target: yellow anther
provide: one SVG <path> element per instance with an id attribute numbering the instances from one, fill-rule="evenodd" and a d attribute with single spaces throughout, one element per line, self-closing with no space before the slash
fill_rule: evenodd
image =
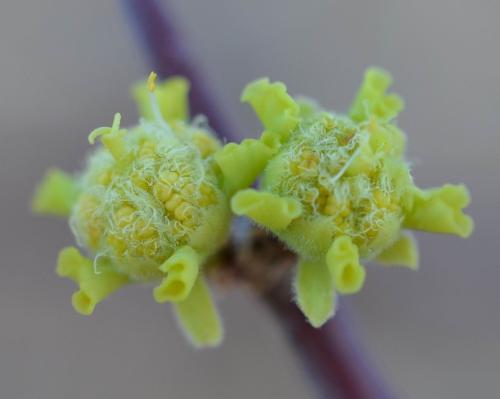
<path id="1" fill-rule="evenodd" d="M 205 192 L 204 194 L 202 191 L 202 195 L 198 203 L 201 206 L 207 206 L 215 203 L 216 202 L 216 198 L 212 190 L 210 188 L 210 190 Z"/>
<path id="2" fill-rule="evenodd" d="M 141 147 L 138 153 L 139 158 L 140 157 L 151 157 L 157 154 L 156 147 L 156 143 L 152 141 L 146 141 Z"/>
<path id="3" fill-rule="evenodd" d="M 146 179 L 142 176 L 137 173 L 133 173 L 130 178 L 131 178 L 132 183 L 136 186 L 142 189 L 147 191 L 149 187 L 149 185 Z"/>
<path id="4" fill-rule="evenodd" d="M 135 209 L 132 207 L 128 205 L 123 205 L 116 213 L 116 217 L 120 218 L 129 216 L 135 212 Z"/>
<path id="5" fill-rule="evenodd" d="M 156 240 L 149 240 L 143 244 L 143 251 L 145 256 L 149 257 L 153 257 L 158 251 L 159 246 L 158 245 L 158 241 Z"/>
<path id="6" fill-rule="evenodd" d="M 151 238 L 158 235 L 155 229 L 149 223 L 142 219 L 140 219 L 136 222 L 135 227 L 135 236 L 140 240 Z"/>
<path id="7" fill-rule="evenodd" d="M 163 202 L 167 201 L 171 196 L 173 194 L 173 190 L 172 188 L 159 183 L 156 183 L 153 188 L 153 193 L 156 198 L 160 201 Z"/>
<path id="8" fill-rule="evenodd" d="M 344 230 L 342 231 L 347 231 L 347 229 L 349 229 L 351 225 L 349 219 L 344 219 L 343 223 L 342 221 L 341 228 Z"/>
<path id="9" fill-rule="evenodd" d="M 196 146 L 200 152 L 203 158 L 204 158 L 212 154 L 218 150 L 220 146 L 219 146 L 218 142 L 211 137 L 203 131 L 197 131 L 193 136 L 193 141 Z"/>
<path id="10" fill-rule="evenodd" d="M 136 211 L 135 209 L 129 206 L 122 206 L 115 214 L 115 222 L 119 228 L 122 228 L 126 226 L 132 222 L 133 218 L 133 216 Z"/>
<path id="11" fill-rule="evenodd" d="M 169 211 L 174 211 L 177 206 L 183 201 L 181 196 L 177 194 L 175 194 L 171 196 L 171 198 L 166 202 L 165 203 L 165 208 Z"/>
<path id="12" fill-rule="evenodd" d="M 134 257 L 143 257 L 144 255 L 144 247 L 142 244 L 141 246 L 135 247 L 129 249 L 129 254 L 133 256 Z"/>
<path id="13" fill-rule="evenodd" d="M 192 197 L 196 190 L 196 186 L 194 184 L 190 183 L 191 184 L 188 184 L 182 188 L 181 194 L 187 197 Z"/>
<path id="14" fill-rule="evenodd" d="M 89 225 L 86 230 L 87 235 L 89 240 L 88 244 L 92 249 L 97 248 L 100 239 L 102 234 L 102 229 L 94 225 Z"/>
<path id="15" fill-rule="evenodd" d="M 350 215 L 352 211 L 351 210 L 351 209 L 348 204 L 347 207 L 345 207 L 340 213 L 340 217 L 341 215 L 344 219 L 345 218 Z"/>
<path id="16" fill-rule="evenodd" d="M 302 154 L 301 156 L 300 165 L 303 169 L 312 169 L 316 167 L 318 163 L 318 156 L 313 153 L 313 152 L 309 150 L 305 150 Z"/>
<path id="17" fill-rule="evenodd" d="M 317 193 L 315 192 L 308 192 L 305 196 L 305 201 L 310 204 L 314 203 L 317 197 Z"/>
<path id="18" fill-rule="evenodd" d="M 149 75 L 147 81 L 147 87 L 150 92 L 154 92 L 156 88 L 156 83 L 157 75 L 153 70 Z"/>
<path id="19" fill-rule="evenodd" d="M 334 215 L 336 211 L 336 208 L 334 206 L 330 205 L 327 204 L 323 209 L 323 213 L 330 216 Z"/>
<path id="20" fill-rule="evenodd" d="M 340 168 L 340 166 L 338 162 L 333 160 L 328 163 L 328 168 L 327 166 L 328 171 L 331 175 L 335 175 L 339 172 Z"/>
<path id="21" fill-rule="evenodd" d="M 175 210 L 174 213 L 175 218 L 180 221 L 183 221 L 190 218 L 192 216 L 193 206 L 186 202 L 182 202 Z"/>
<path id="22" fill-rule="evenodd" d="M 190 218 L 183 220 L 182 223 L 183 226 L 188 229 L 193 229 L 197 226 L 197 222 L 195 218 L 194 217 L 194 211 L 192 215 L 190 215 Z"/>
<path id="23" fill-rule="evenodd" d="M 393 212 L 399 212 L 401 208 L 397 201 L 391 201 L 387 206 L 388 209 Z"/>
<path id="24" fill-rule="evenodd" d="M 178 180 L 179 176 L 180 175 L 176 172 L 172 171 L 165 171 L 160 174 L 160 180 L 168 184 L 173 184 Z"/>
<path id="25" fill-rule="evenodd" d="M 327 196 L 320 194 L 316 201 L 316 205 L 317 205 L 319 209 L 323 209 L 326 205 L 327 201 Z"/>
<path id="26" fill-rule="evenodd" d="M 326 114 L 323 118 L 323 124 L 325 131 L 329 132 L 329 131 L 333 130 L 336 126 L 336 122 L 335 121 L 331 116 L 327 115 Z"/>
<path id="27" fill-rule="evenodd" d="M 99 177 L 98 180 L 99 184 L 104 185 L 109 185 L 112 179 L 112 175 L 111 171 L 107 170 L 108 171 L 104 171 Z"/>
<path id="28" fill-rule="evenodd" d="M 204 195 L 211 195 L 213 194 L 213 190 L 210 186 L 206 184 L 202 184 L 200 187 L 200 192 Z"/>
<path id="29" fill-rule="evenodd" d="M 296 162 L 294 162 L 290 164 L 290 170 L 292 174 L 297 175 L 301 172 L 301 170 Z"/>
<path id="30" fill-rule="evenodd" d="M 376 206 L 380 208 L 388 207 L 391 203 L 391 198 L 384 194 L 379 190 L 378 189 L 374 191 L 373 195 L 375 202 Z"/>
<path id="31" fill-rule="evenodd" d="M 327 199 L 327 205 L 330 206 L 337 206 L 338 204 L 338 202 L 334 195 L 329 195 Z"/>
<path id="32" fill-rule="evenodd" d="M 109 235 L 106 239 L 107 244 L 113 248 L 118 255 L 123 255 L 127 249 L 127 245 L 125 241 L 121 238 L 118 237 L 114 235 Z"/>

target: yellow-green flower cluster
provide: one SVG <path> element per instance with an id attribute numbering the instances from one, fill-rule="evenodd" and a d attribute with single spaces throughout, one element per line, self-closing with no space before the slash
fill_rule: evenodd
<path id="1" fill-rule="evenodd" d="M 233 211 L 239 215 L 245 215 L 271 231 L 300 256 L 294 285 L 298 304 L 313 326 L 321 326 L 335 311 L 335 293 L 350 294 L 360 291 L 365 280 L 365 269 L 360 260 L 378 259 L 381 263 L 396 264 L 417 268 L 417 249 L 411 236 L 401 230 L 408 228 L 468 236 L 472 230 L 472 220 L 460 211 L 469 203 L 469 195 L 464 186 L 446 185 L 438 189 L 422 190 L 414 186 L 409 168 L 404 158 L 405 136 L 395 123 L 395 118 L 404 106 L 399 95 L 386 93 L 392 78 L 384 71 L 373 68 L 366 71 L 365 78 L 348 115 L 340 115 L 326 111 L 306 100 L 296 100 L 288 95 L 284 84 L 261 79 L 248 85 L 242 95 L 242 101 L 250 103 L 266 129 L 260 139 L 227 146 L 215 157 L 234 195 L 231 202 Z M 260 190 L 243 188 L 261 174 Z"/>
<path id="2" fill-rule="evenodd" d="M 132 89 L 142 118 L 137 126 L 127 129 L 120 127 L 121 114 L 116 114 L 111 127 L 98 128 L 89 135 L 91 145 L 98 139 L 103 143 L 90 156 L 82 173 L 75 178 L 57 170 L 50 170 L 36 192 L 33 205 L 35 211 L 67 216 L 78 243 L 88 254 L 88 259 L 74 247 L 64 248 L 60 254 L 56 273 L 74 281 L 80 288 L 72 297 L 73 308 L 81 314 L 90 315 L 97 304 L 123 285 L 136 282 L 158 282 L 152 293 L 157 302 L 172 302 L 181 324 L 193 343 L 199 346 L 216 345 L 222 338 L 221 323 L 204 277 L 203 268 L 205 261 L 220 249 L 229 234 L 231 214 L 244 215 L 273 233 L 299 256 L 294 283 L 297 303 L 312 325 L 319 327 L 334 314 L 337 294 L 351 294 L 359 291 L 364 284 L 366 273 L 361 261 L 374 259 L 384 264 L 397 264 L 416 269 L 418 262 L 416 243 L 406 229 L 414 229 L 468 236 L 473 228 L 472 220 L 461 211 L 470 201 L 465 186 L 448 185 L 423 191 L 414 185 L 405 157 L 405 135 L 394 122 L 404 102 L 398 95 L 386 92 L 392 81 L 386 72 L 372 67 L 368 72 L 347 116 L 330 112 L 307 100 L 291 98 L 283 83 L 261 79 L 247 85 L 241 99 L 252 106 L 264 127 L 261 137 L 223 146 L 214 136 L 203 118 L 189 119 L 187 95 L 190 84 L 178 76 L 155 85 L 156 74 Z M 259 190 L 248 188 L 260 178 Z"/>
<path id="3" fill-rule="evenodd" d="M 188 83 L 180 77 L 167 80 L 156 89 L 154 74 L 146 84 L 138 84 L 133 90 L 143 117 L 138 126 L 128 129 L 120 128 L 120 115 L 116 114 L 112 126 L 94 130 L 89 137 L 91 144 L 99 137 L 104 145 L 92 153 L 82 174 L 75 180 L 59 171 L 50 172 L 40 187 L 34 201 L 34 208 L 39 211 L 67 215 L 78 243 L 89 252 L 93 260 L 83 257 L 76 248 L 66 248 L 61 252 L 57 269 L 59 275 L 73 279 L 80 287 L 72 299 L 75 310 L 82 314 L 91 314 L 96 304 L 124 284 L 134 282 L 161 281 L 154 291 L 154 298 L 159 302 L 173 301 L 181 322 L 196 345 L 209 345 L 218 343 L 221 337 L 220 323 L 200 269 L 205 259 L 214 253 L 224 242 L 228 234 L 230 222 L 230 210 L 221 175 L 213 156 L 222 147 L 202 120 L 188 121 L 187 95 Z"/>

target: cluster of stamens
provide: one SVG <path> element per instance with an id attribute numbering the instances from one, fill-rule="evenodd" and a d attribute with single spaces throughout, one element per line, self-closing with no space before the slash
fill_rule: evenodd
<path id="1" fill-rule="evenodd" d="M 364 147 L 370 148 L 370 132 L 343 120 L 337 121 L 333 115 L 322 115 L 315 121 L 309 121 L 294 131 L 285 145 L 281 159 L 286 159 L 281 177 L 276 180 L 277 186 L 272 189 L 281 195 L 297 198 L 312 217 L 327 217 L 331 219 L 336 236 L 349 235 L 355 244 L 362 249 L 370 245 L 370 241 L 375 239 L 387 218 L 400 219 L 401 210 L 400 201 L 401 194 L 395 190 L 392 177 L 384 167 L 385 154 L 370 152 L 370 159 L 360 161 Z M 401 169 L 407 169 L 403 160 L 396 159 Z"/>
<path id="2" fill-rule="evenodd" d="M 104 247 L 114 256 L 118 258 L 129 257 L 145 257 L 160 262 L 170 255 L 170 251 L 162 250 L 162 244 L 168 242 L 175 246 L 186 244 L 190 234 L 196 229 L 201 220 L 203 210 L 217 203 L 217 197 L 214 186 L 215 177 L 205 170 L 205 180 L 195 176 L 200 171 L 195 167 L 172 157 L 167 158 L 158 151 L 158 143 L 153 137 L 143 141 L 133 152 L 130 163 L 125 167 L 121 164 L 105 168 L 97 178 L 97 184 L 90 190 L 93 194 L 83 195 L 80 203 L 76 208 L 79 213 L 75 219 L 83 221 L 84 235 L 90 248 L 100 251 Z M 150 212 L 145 212 L 141 202 L 134 201 L 135 197 L 149 202 Z M 129 183 L 120 177 L 120 173 L 129 176 Z M 196 150 L 185 147 L 183 152 L 190 153 Z M 108 217 L 111 208 L 113 217 Z M 109 208 L 107 202 L 113 203 Z"/>

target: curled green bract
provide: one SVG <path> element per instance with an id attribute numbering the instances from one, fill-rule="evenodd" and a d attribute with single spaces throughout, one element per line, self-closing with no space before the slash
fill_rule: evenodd
<path id="1" fill-rule="evenodd" d="M 252 162 L 248 144 L 232 145 L 230 152 L 232 156 L 223 158 L 228 149 L 223 149 L 219 155 L 221 170 L 238 170 L 244 175 L 261 176 L 259 191 L 244 189 L 237 190 L 231 201 L 232 211 L 239 215 L 244 215 L 272 232 L 299 255 L 299 263 L 295 285 L 297 303 L 313 325 L 320 326 L 334 313 L 335 293 L 350 294 L 358 292 L 364 284 L 366 272 L 360 261 L 378 259 L 384 264 L 398 264 L 411 268 L 417 268 L 418 255 L 415 242 L 403 229 L 408 228 L 451 234 L 467 237 L 473 229 L 472 219 L 461 211 L 469 203 L 469 194 L 463 185 L 446 185 L 438 189 L 422 190 L 415 186 L 407 163 L 404 158 L 405 136 L 395 123 L 395 119 L 403 107 L 403 100 L 396 94 L 386 92 L 392 82 L 390 75 L 379 68 L 369 68 L 347 116 L 327 111 L 312 102 L 292 99 L 283 83 L 272 83 L 267 79 L 259 79 L 249 84 L 243 91 L 242 100 L 252 106 L 265 128 L 261 138 L 251 145 L 264 147 L 259 158 Z M 324 281 L 326 270 L 329 276 L 329 283 Z"/>

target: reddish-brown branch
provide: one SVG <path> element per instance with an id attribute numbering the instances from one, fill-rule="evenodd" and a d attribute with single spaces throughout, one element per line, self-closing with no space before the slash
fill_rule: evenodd
<path id="1" fill-rule="evenodd" d="M 213 269 L 212 277 L 218 279 L 232 277 L 237 281 L 250 285 L 261 293 L 263 299 L 273 311 L 291 341 L 293 349 L 300 354 L 304 366 L 323 398 L 368 399 L 386 399 L 393 398 L 373 367 L 367 360 L 365 353 L 355 334 L 348 325 L 345 311 L 339 312 L 332 321 L 320 329 L 315 329 L 308 324 L 291 299 L 287 276 L 294 261 L 293 255 L 287 251 L 277 242 L 258 232 L 248 230 L 249 234 L 245 242 L 231 243 L 222 251 L 218 260 L 218 267 Z M 190 102 L 193 112 L 206 115 L 211 125 L 220 136 L 229 138 L 231 130 L 205 85 L 195 67 L 185 52 L 185 47 L 176 33 L 169 17 L 160 6 L 157 0 L 122 0 L 149 56 L 153 68 L 163 77 L 178 74 L 187 77 L 191 82 Z"/>
<path id="2" fill-rule="evenodd" d="M 323 398 L 329 398 L 336 397 L 350 399 L 394 399 L 395 397 L 388 389 L 367 357 L 355 332 L 350 326 L 346 310 L 342 308 L 338 311 L 334 318 L 318 330 L 307 323 L 299 309 L 290 299 L 290 294 L 283 289 L 275 289 L 264 296 L 264 300 L 274 312 L 281 323 L 293 346 L 300 356 L 306 371 L 310 375 L 315 387 Z"/>

